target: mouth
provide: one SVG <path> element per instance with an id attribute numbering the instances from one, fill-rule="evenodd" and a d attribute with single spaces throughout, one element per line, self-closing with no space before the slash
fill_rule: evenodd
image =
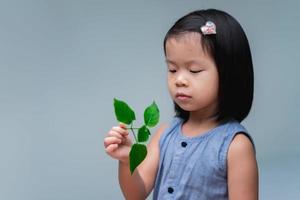
<path id="1" fill-rule="evenodd" d="M 184 93 L 176 93 L 176 97 L 181 97 L 179 96 L 184 97 L 192 97 Z"/>
<path id="2" fill-rule="evenodd" d="M 188 95 L 183 93 L 177 93 L 176 96 L 177 99 L 182 100 L 187 100 L 191 98 L 192 97 Z"/>

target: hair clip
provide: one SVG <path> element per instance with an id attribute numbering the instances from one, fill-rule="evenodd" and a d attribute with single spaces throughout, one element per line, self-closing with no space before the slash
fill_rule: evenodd
<path id="1" fill-rule="evenodd" d="M 213 22 L 209 21 L 208 20 L 204 26 L 201 26 L 201 30 L 204 35 L 216 34 L 216 26 Z"/>

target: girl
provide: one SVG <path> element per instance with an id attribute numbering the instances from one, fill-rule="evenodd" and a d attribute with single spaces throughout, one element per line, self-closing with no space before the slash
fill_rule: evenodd
<path id="1" fill-rule="evenodd" d="M 131 200 L 136 200 L 146 199 L 154 187 L 153 199 L 166 200 L 170 199 L 193 200 L 221 200 L 225 199 L 236 200 L 258 200 L 258 170 L 253 140 L 247 131 L 240 123 L 248 114 L 251 108 L 253 96 L 253 70 L 251 54 L 247 38 L 240 24 L 231 15 L 219 10 L 209 9 L 191 12 L 177 21 L 166 34 L 164 42 L 164 50 L 168 72 L 168 88 L 174 104 L 176 114 L 170 123 L 161 125 L 151 139 L 148 145 L 148 153 L 145 159 L 138 167 L 131 177 L 128 158 L 132 142 L 128 136 L 128 132 L 123 124 L 110 130 L 104 140 L 105 151 L 112 157 L 119 160 L 119 181 L 121 189 L 126 199 Z"/>

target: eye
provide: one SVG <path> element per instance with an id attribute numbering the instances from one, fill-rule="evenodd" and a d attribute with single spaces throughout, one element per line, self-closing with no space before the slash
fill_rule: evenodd
<path id="1" fill-rule="evenodd" d="M 175 73 L 177 71 L 175 70 L 169 70 L 170 73 Z"/>
<path id="2" fill-rule="evenodd" d="M 200 70 L 198 71 L 189 71 L 192 73 L 198 73 L 204 70 Z"/>

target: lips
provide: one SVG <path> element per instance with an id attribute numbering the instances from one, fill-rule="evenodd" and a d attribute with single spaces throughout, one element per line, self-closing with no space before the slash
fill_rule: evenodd
<path id="1" fill-rule="evenodd" d="M 176 97 L 192 97 L 184 93 L 176 93 Z"/>

